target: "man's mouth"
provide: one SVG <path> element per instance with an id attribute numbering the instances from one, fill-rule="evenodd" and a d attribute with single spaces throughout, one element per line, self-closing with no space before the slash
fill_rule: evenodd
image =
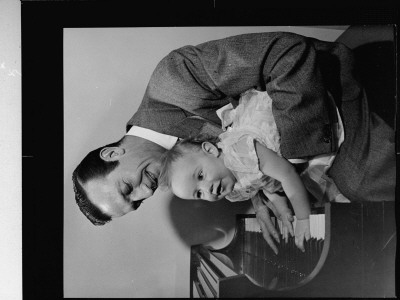
<path id="1" fill-rule="evenodd" d="M 222 192 L 222 182 L 219 182 L 219 184 L 216 190 L 217 197 L 218 196 L 220 196 Z"/>
<path id="2" fill-rule="evenodd" d="M 144 200 L 136 200 L 138 201 L 134 201 L 132 205 L 133 205 L 134 210 L 137 210 Z"/>

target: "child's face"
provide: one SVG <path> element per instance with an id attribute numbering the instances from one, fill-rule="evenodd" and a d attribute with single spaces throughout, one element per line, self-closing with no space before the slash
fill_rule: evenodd
<path id="1" fill-rule="evenodd" d="M 236 180 L 231 171 L 225 167 L 223 160 L 217 148 L 212 143 L 204 142 L 201 150 L 195 152 L 191 152 L 178 159 L 172 164 L 171 175 L 171 189 L 175 195 L 183 199 L 200 199 L 210 201 L 215 201 L 220 200 L 232 191 Z"/>

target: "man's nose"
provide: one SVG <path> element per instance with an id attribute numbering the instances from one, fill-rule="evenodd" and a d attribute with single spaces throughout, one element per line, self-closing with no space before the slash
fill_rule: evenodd
<path id="1" fill-rule="evenodd" d="M 135 201 L 145 199 L 153 195 L 153 190 L 148 187 L 144 184 L 141 184 L 139 187 L 135 188 L 131 195 L 130 199 L 133 201 Z"/>

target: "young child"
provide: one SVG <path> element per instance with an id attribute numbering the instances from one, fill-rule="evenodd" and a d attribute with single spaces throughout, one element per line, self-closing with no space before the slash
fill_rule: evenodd
<path id="1" fill-rule="evenodd" d="M 241 95 L 238 107 L 225 109 L 221 114 L 222 125 L 225 131 L 215 140 L 199 137 L 180 141 L 163 156 L 163 165 L 160 177 L 160 184 L 169 186 L 175 195 L 183 199 L 198 199 L 210 201 L 216 201 L 225 198 L 231 201 L 240 201 L 252 199 L 261 189 L 273 203 L 281 216 L 285 218 L 291 218 L 286 202 L 286 197 L 290 200 L 297 219 L 297 225 L 294 233 L 296 245 L 304 251 L 303 243 L 310 238 L 310 225 L 309 221 L 310 205 L 306 189 L 299 175 L 292 164 L 280 155 L 280 136 L 272 112 L 272 100 L 267 93 L 254 90 L 250 90 Z M 293 236 L 293 228 L 287 229 Z M 329 163 L 331 164 L 334 157 L 330 156 Z M 314 165 L 311 157 L 309 165 Z M 325 166 L 323 173 L 330 167 Z M 285 198 L 281 192 L 286 193 Z M 310 171 L 306 169 L 305 174 Z"/>

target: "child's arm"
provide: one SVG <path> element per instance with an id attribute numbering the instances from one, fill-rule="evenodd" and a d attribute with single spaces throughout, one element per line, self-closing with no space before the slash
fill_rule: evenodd
<path id="1" fill-rule="evenodd" d="M 264 174 L 280 181 L 287 197 L 288 197 L 291 202 L 298 221 L 295 232 L 295 241 L 297 246 L 304 251 L 304 237 L 307 241 L 310 237 L 310 227 L 309 223 L 310 207 L 307 192 L 299 176 L 296 172 L 294 167 L 285 159 L 277 155 L 276 153 L 262 145 L 256 141 L 255 144 L 256 151 L 259 159 L 260 169 Z"/>

